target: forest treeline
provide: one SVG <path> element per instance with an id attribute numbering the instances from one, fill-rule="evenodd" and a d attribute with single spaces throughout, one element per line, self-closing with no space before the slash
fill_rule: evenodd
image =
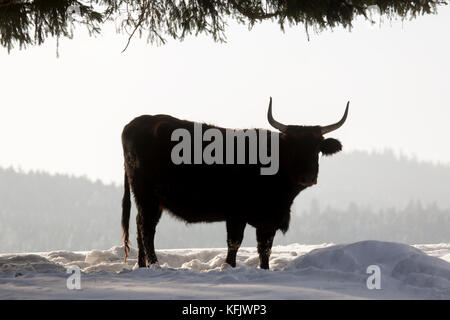
<path id="1" fill-rule="evenodd" d="M 450 201 L 448 195 L 448 184 L 450 180 L 450 168 L 445 165 L 435 165 L 397 156 L 390 152 L 374 153 L 354 152 L 322 159 L 318 186 L 301 194 L 294 203 L 290 228 L 286 235 L 276 235 L 275 244 L 301 243 L 310 244 L 329 242 L 338 243 L 372 239 L 410 243 L 427 243 L 450 242 Z M 0 169 L 0 252 L 24 252 L 58 250 L 81 250 L 104 249 L 121 244 L 122 231 L 120 226 L 122 186 L 106 185 L 99 181 L 93 182 L 85 177 L 74 177 L 66 175 L 53 175 L 43 172 L 22 172 L 10 168 Z M 156 248 L 225 247 L 225 223 L 186 225 L 167 214 L 163 214 L 155 239 Z M 253 227 L 247 227 L 243 245 L 255 245 L 255 235 Z M 134 209 L 130 229 L 133 246 L 135 241 Z"/>

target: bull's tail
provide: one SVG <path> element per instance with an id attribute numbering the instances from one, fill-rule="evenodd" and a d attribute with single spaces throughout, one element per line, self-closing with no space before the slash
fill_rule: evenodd
<path id="1" fill-rule="evenodd" d="M 129 244 L 129 222 L 131 206 L 130 195 L 130 187 L 129 185 L 127 173 L 125 171 L 124 182 L 124 193 L 122 203 L 122 219 L 121 221 L 123 233 L 123 238 L 125 254 L 125 263 L 127 262 L 127 258 L 130 251 Z"/>

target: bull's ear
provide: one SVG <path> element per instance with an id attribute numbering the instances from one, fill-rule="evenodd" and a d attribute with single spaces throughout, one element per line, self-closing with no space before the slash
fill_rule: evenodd
<path id="1" fill-rule="evenodd" d="M 320 151 L 325 155 L 331 155 L 336 153 L 342 150 L 342 145 L 339 140 L 332 138 L 328 138 L 324 140 L 323 140 L 320 145 Z"/>

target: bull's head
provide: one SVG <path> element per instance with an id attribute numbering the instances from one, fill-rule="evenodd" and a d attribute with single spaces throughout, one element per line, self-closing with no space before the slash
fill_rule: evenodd
<path id="1" fill-rule="evenodd" d="M 286 165 L 289 176 L 295 181 L 292 182 L 303 187 L 308 187 L 317 183 L 317 179 L 319 167 L 319 153 L 326 155 L 332 155 L 342 150 L 342 144 L 336 139 L 322 137 L 324 135 L 337 129 L 343 125 L 347 117 L 349 105 L 348 101 L 345 112 L 341 120 L 334 124 L 326 126 L 307 126 L 285 125 L 275 120 L 272 115 L 272 98 L 270 98 L 268 113 L 268 120 L 270 124 L 281 132 L 282 143 L 280 146 L 280 160 Z"/>

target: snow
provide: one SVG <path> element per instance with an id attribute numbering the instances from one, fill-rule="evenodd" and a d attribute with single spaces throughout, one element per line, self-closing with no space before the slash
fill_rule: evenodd
<path id="1" fill-rule="evenodd" d="M 406 244 L 376 241 L 363 241 L 350 244 L 290 245 L 273 247 L 270 262 L 271 271 L 257 268 L 259 259 L 255 248 L 241 248 L 238 253 L 237 268 L 232 268 L 224 263 L 226 252 L 225 248 L 157 250 L 159 265 L 148 268 L 136 268 L 136 251 L 133 247 L 126 265 L 123 261 L 123 247 L 117 246 L 107 250 L 94 250 L 85 252 L 58 251 L 21 254 L 0 254 L 0 299 L 450 299 L 450 244 L 431 244 L 410 246 Z M 75 265 L 81 269 L 81 290 L 68 290 L 66 283 L 71 274 L 66 272 L 67 268 Z M 367 273 L 367 268 L 374 265 L 380 268 L 380 289 L 368 289 L 367 280 L 373 272 Z"/>

